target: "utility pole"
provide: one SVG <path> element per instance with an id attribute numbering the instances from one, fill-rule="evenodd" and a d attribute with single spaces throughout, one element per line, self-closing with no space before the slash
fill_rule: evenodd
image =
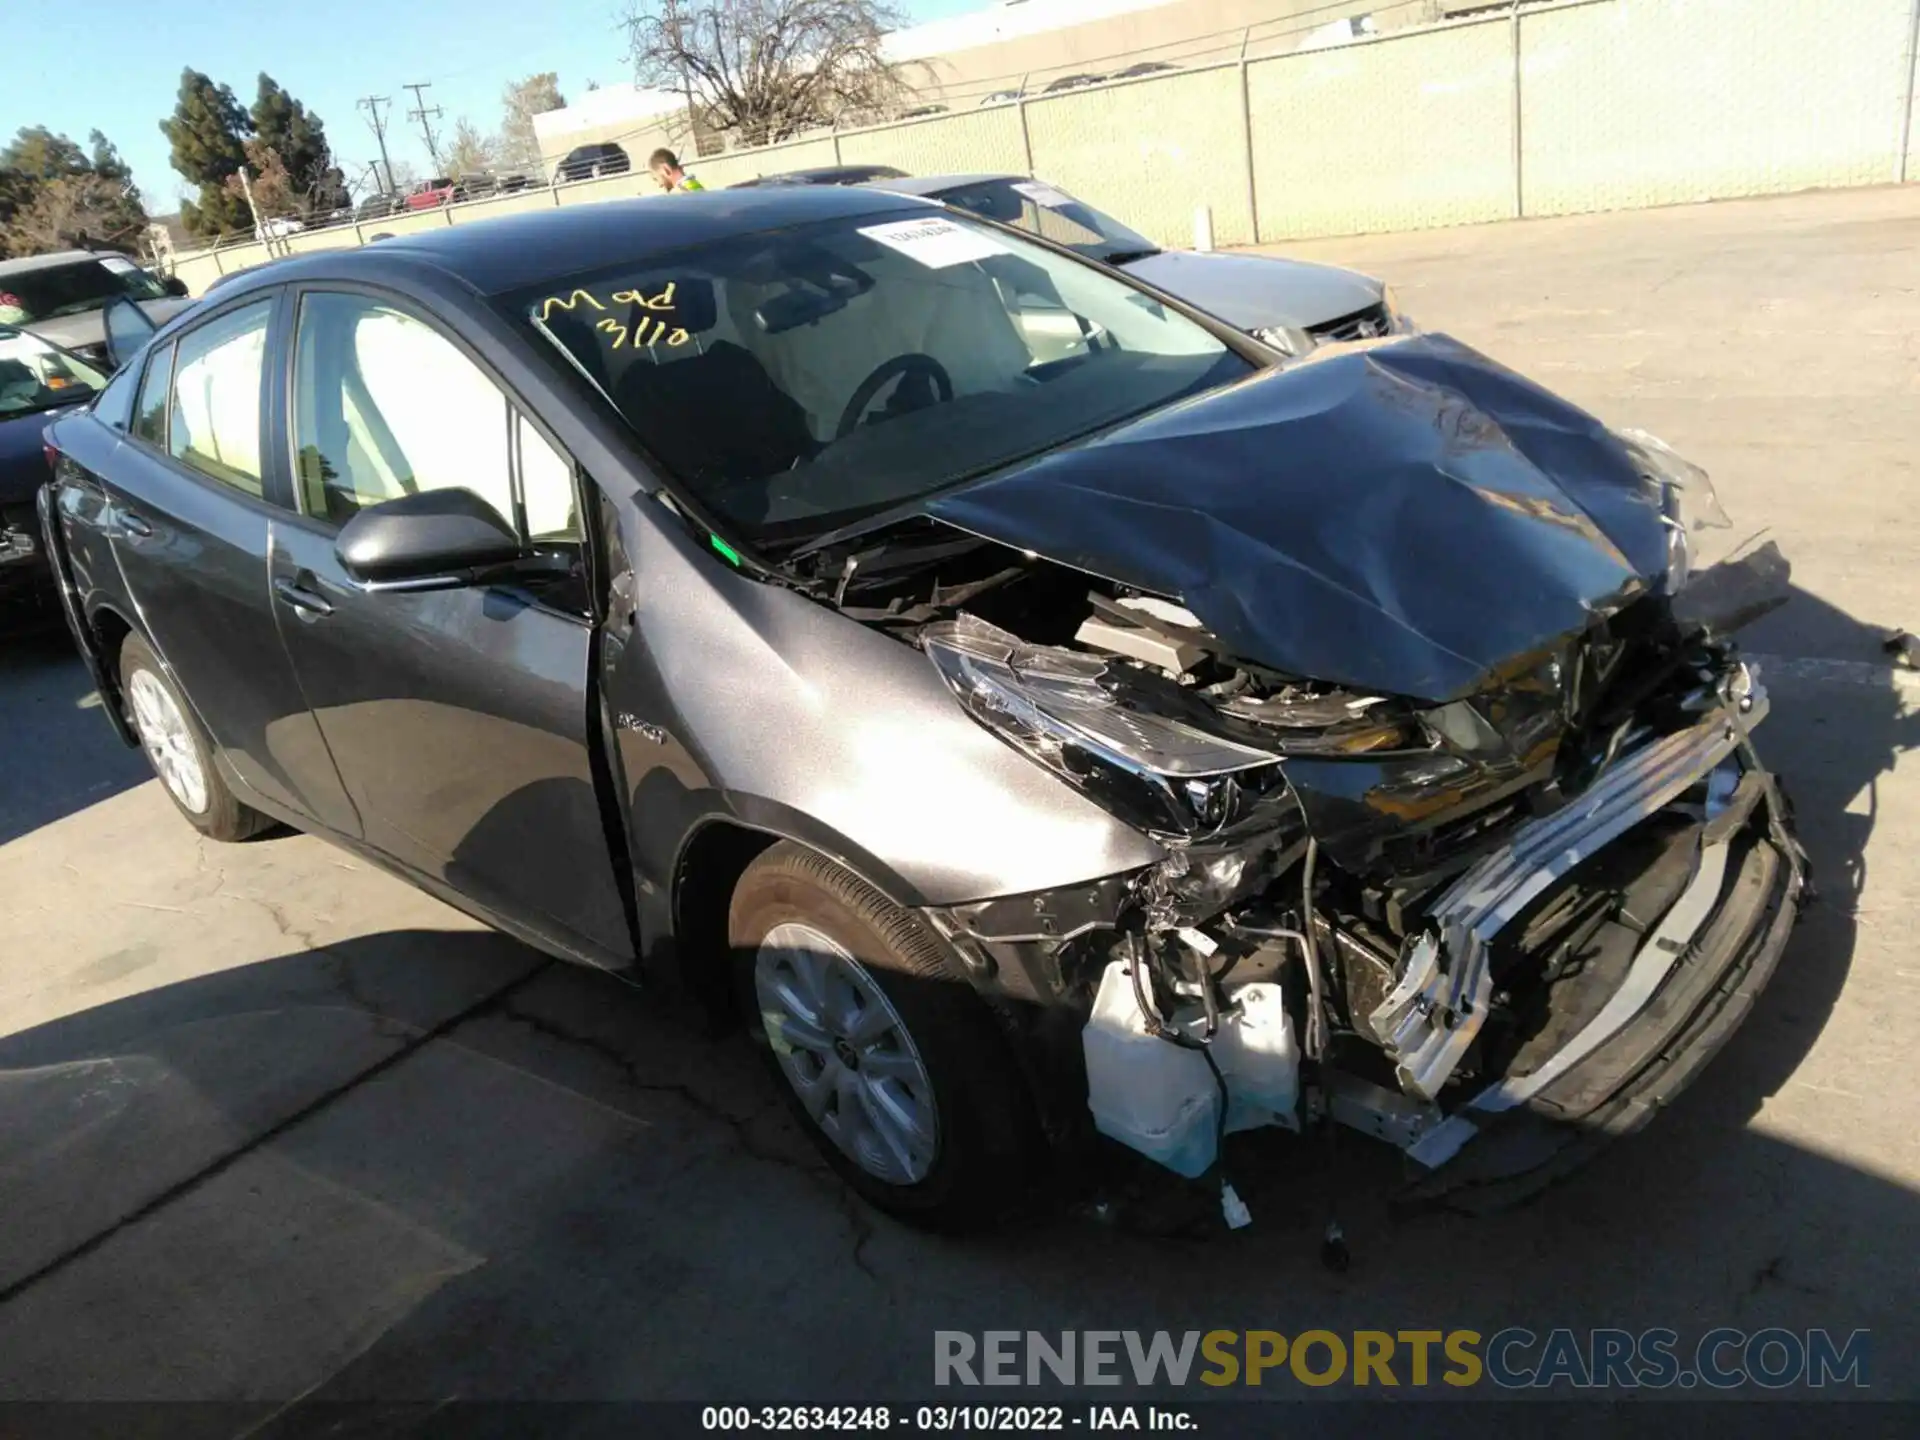
<path id="1" fill-rule="evenodd" d="M 252 217 L 254 233 L 257 239 L 268 243 L 271 250 L 271 238 L 266 233 L 251 189 L 249 173 L 243 164 L 236 172 L 240 181 L 242 192 Z"/>
<path id="2" fill-rule="evenodd" d="M 441 163 L 438 157 L 436 141 L 429 120 L 442 116 L 441 107 L 435 107 L 430 111 L 425 108 L 423 91 L 431 86 L 431 82 L 405 84 L 402 88 L 415 92 L 416 108 L 409 113 L 409 117 L 420 122 L 425 140 L 436 175 L 441 171 Z"/>
<path id="3" fill-rule="evenodd" d="M 386 173 L 385 190 L 391 194 L 396 188 L 391 165 L 385 145 L 383 125 L 379 108 L 381 104 L 391 105 L 391 98 L 382 96 L 369 96 L 358 100 L 357 105 L 368 110 Z"/>

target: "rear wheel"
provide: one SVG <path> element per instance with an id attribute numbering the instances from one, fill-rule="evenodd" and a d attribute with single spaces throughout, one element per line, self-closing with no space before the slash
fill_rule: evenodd
<path id="1" fill-rule="evenodd" d="M 245 839 L 272 824 L 269 818 L 240 802 L 217 771 L 209 742 L 180 691 L 163 669 L 149 646 L 139 635 L 129 635 L 123 643 L 120 656 L 121 686 L 134 728 L 146 755 L 167 794 L 189 823 L 207 837 L 228 842 Z"/>
<path id="2" fill-rule="evenodd" d="M 751 863 L 732 897 L 730 936 L 737 997 L 793 1109 L 835 1171 L 874 1205 L 912 1222 L 937 1229 L 978 1228 L 1001 1219 L 1028 1197 L 1044 1151 L 1037 1116 L 992 1017 L 920 921 L 847 871 L 804 847 L 782 842 Z"/>

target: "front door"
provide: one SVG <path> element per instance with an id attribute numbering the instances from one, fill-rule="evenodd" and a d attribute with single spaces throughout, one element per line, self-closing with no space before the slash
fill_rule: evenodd
<path id="1" fill-rule="evenodd" d="M 289 415 L 299 516 L 276 525 L 271 558 L 272 586 L 288 653 L 362 822 L 366 841 L 394 859 L 570 952 L 604 964 L 628 964 L 633 948 L 589 758 L 591 634 L 574 467 L 463 349 L 420 317 L 370 293 L 309 289 L 298 300 Z M 350 580 L 333 551 L 338 529 L 358 511 L 404 494 L 457 486 L 489 502 L 532 549 L 572 557 L 573 571 L 534 587 L 501 585 L 419 591 L 367 589 Z"/>

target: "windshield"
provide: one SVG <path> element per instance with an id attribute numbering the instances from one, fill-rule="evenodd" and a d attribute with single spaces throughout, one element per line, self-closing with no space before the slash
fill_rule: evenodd
<path id="1" fill-rule="evenodd" d="M 166 298 L 166 291 L 154 277 L 121 256 L 109 256 L 0 275 L 0 324 L 25 325 L 99 309 L 111 300 L 122 295 L 141 301 Z"/>
<path id="2" fill-rule="evenodd" d="M 1001 178 L 964 185 L 933 197 L 947 205 L 1034 233 L 1103 263 L 1116 263 L 1159 253 L 1153 242 L 1107 215 L 1056 188 L 1039 181 Z"/>
<path id="3" fill-rule="evenodd" d="M 512 316 L 544 336 L 613 403 L 652 454 L 705 505 L 762 545 L 802 541 L 1245 374 L 1254 368 L 1206 329 L 1107 273 L 956 216 L 931 211 L 901 219 L 896 212 L 747 235 L 653 259 L 645 265 L 560 279 L 506 300 Z"/>
<path id="4" fill-rule="evenodd" d="M 89 396 L 106 385 L 105 375 L 74 356 L 26 332 L 0 326 L 0 419 L 66 404 Z"/>

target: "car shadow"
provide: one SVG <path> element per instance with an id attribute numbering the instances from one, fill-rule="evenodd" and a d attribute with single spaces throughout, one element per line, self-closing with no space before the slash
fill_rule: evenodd
<path id="1" fill-rule="evenodd" d="M 690 1002 L 542 959 L 490 933 L 410 931 L 364 935 L 120 999 L 0 1040 L 0 1397 L 302 1401 L 267 1434 L 326 1426 L 334 1400 L 677 1398 L 712 1404 L 928 1394 L 935 1330 L 1371 1330 L 1669 1326 L 1690 1340 L 1712 1327 L 1872 1330 L 1872 1395 L 1920 1398 L 1909 1254 L 1920 1235 L 1920 1197 L 1906 1180 L 1838 1157 L 1839 1143 L 1786 1135 L 1770 1114 L 1828 1024 L 1853 965 L 1881 779 L 1920 730 L 1896 686 L 1780 678 L 1760 744 L 1791 790 L 1822 893 L 1746 1025 L 1670 1111 L 1525 1207 L 1481 1218 L 1392 1210 L 1403 1162 L 1384 1146 L 1262 1134 L 1234 1157 L 1254 1225 L 1231 1234 L 1190 1203 L 1162 1205 L 1124 1164 L 1086 1177 L 1078 1199 L 991 1234 L 945 1239 L 908 1230 L 858 1204 L 801 1135 L 759 1059 L 739 1037 L 711 1037 Z M 1351 1270 L 1323 1267 L 1318 1242 L 1330 1214 L 1350 1236 Z M 1857 1103 L 1911 1105 L 1893 1077 L 1859 1080 Z M 1291 1380 L 1272 1378 L 1241 1398 L 1299 1398 Z M 1127 1380 L 1084 1396 L 1107 1401 L 1142 1392 Z"/>
<path id="2" fill-rule="evenodd" d="M 93 682 L 58 616 L 49 624 L 10 634 L 0 643 L 0 751 L 0 845 L 153 777 L 142 754 L 123 745 L 98 707 Z"/>

